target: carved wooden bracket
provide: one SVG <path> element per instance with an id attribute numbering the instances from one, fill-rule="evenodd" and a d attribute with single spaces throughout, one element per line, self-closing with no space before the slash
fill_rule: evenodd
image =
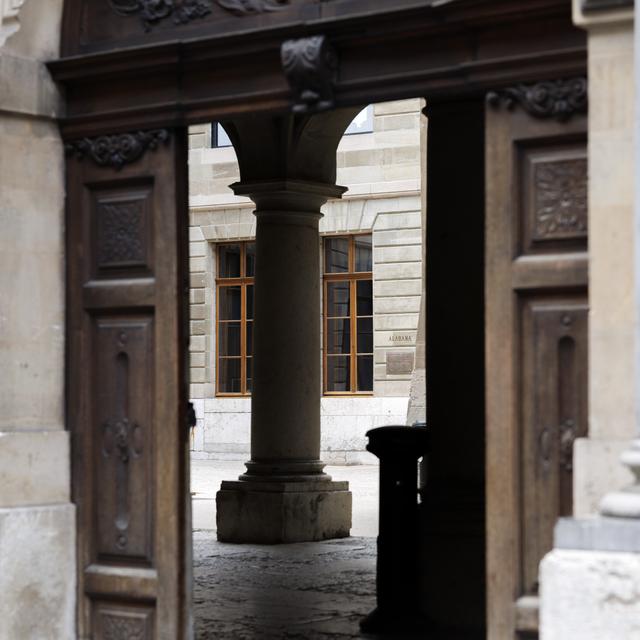
<path id="1" fill-rule="evenodd" d="M 169 131 L 165 129 L 157 129 L 157 130 L 141 131 L 82 139 L 70 142 L 65 145 L 66 154 L 74 154 L 81 160 L 88 156 L 99 166 L 109 166 L 119 170 L 125 165 L 133 162 L 142 157 L 148 149 L 156 150 L 161 143 L 167 143 L 170 137 Z"/>
<path id="2" fill-rule="evenodd" d="M 487 93 L 487 101 L 491 106 L 498 108 L 503 105 L 510 110 L 519 105 L 531 115 L 538 118 L 555 118 L 560 121 L 566 121 L 575 114 L 587 112 L 588 103 L 587 90 L 587 79 L 582 77 L 550 81 L 545 81 L 530 85 L 521 85 Z"/>
<path id="3" fill-rule="evenodd" d="M 172 16 L 174 24 L 185 24 L 192 20 L 204 17 L 212 11 L 211 0 L 108 0 L 113 10 L 119 15 L 125 16 L 138 15 L 143 23 L 145 31 L 149 31 L 153 25 Z"/>
<path id="4" fill-rule="evenodd" d="M 287 8 L 290 4 L 290 0 L 217 0 L 217 3 L 223 8 L 236 15 L 242 16 L 251 14 L 278 11 Z"/>
<path id="5" fill-rule="evenodd" d="M 285 41 L 281 48 L 281 56 L 284 73 L 295 96 L 295 104 L 292 110 L 297 113 L 304 113 L 331 109 L 334 105 L 334 86 L 337 79 L 338 63 L 338 55 L 326 37 L 322 35 L 318 35 L 305 38 Z"/>

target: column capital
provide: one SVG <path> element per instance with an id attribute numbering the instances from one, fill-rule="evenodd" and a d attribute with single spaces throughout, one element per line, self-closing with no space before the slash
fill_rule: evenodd
<path id="1" fill-rule="evenodd" d="M 253 200 L 257 207 L 256 214 L 273 213 L 284 214 L 289 212 L 310 214 L 319 217 L 321 216 L 320 209 L 329 198 L 339 198 L 346 192 L 347 188 L 333 184 L 315 181 L 283 178 L 285 179 L 242 181 L 229 185 L 235 194 L 241 196 L 247 196 Z"/>

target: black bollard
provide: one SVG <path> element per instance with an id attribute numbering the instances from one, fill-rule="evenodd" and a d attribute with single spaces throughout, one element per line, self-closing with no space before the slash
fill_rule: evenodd
<path id="1" fill-rule="evenodd" d="M 371 430 L 366 434 L 369 439 L 367 450 L 380 458 L 380 473 L 379 526 L 377 568 L 377 608 L 361 621 L 360 626 L 363 633 L 386 634 L 393 638 L 405 635 L 423 635 L 427 628 L 425 618 L 420 612 L 419 585 L 420 581 L 418 499 L 418 478 L 417 461 L 428 452 L 428 431 L 425 427 L 386 426 Z"/>

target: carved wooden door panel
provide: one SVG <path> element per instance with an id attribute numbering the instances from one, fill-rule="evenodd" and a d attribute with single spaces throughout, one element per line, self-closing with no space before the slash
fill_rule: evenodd
<path id="1" fill-rule="evenodd" d="M 73 441 L 73 490 L 78 519 L 78 637 L 99 640 L 185 638 L 187 596 L 188 523 L 187 518 L 188 466 L 185 371 L 187 294 L 187 182 L 186 129 L 141 132 L 74 141 L 67 144 L 68 416 Z"/>
<path id="2" fill-rule="evenodd" d="M 574 439 L 587 434 L 587 325 L 588 305 L 586 110 L 586 80 L 577 79 L 509 90 L 489 96 L 486 113 L 486 275 L 487 504 L 488 636 L 491 640 L 537 638 L 538 565 L 541 559 L 553 547 L 553 529 L 558 517 L 572 513 L 572 449 Z"/>

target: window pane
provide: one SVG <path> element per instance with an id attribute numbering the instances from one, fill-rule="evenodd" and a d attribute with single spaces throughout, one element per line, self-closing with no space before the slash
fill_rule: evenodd
<path id="1" fill-rule="evenodd" d="M 350 285 L 348 281 L 343 282 L 327 282 L 327 317 L 348 317 L 350 313 Z"/>
<path id="2" fill-rule="evenodd" d="M 327 320 L 327 353 L 331 354 L 350 353 L 350 319 L 343 319 L 339 320 Z"/>
<path id="3" fill-rule="evenodd" d="M 218 360 L 218 390 L 222 393 L 239 393 L 242 391 L 241 386 L 241 358 L 222 358 Z"/>
<path id="4" fill-rule="evenodd" d="M 223 127 L 220 123 L 213 123 L 212 125 L 216 131 L 213 131 L 213 142 L 215 147 L 225 147 L 232 146 L 231 141 L 227 133 Z"/>
<path id="5" fill-rule="evenodd" d="M 373 356 L 357 356 L 357 391 L 373 391 Z"/>
<path id="6" fill-rule="evenodd" d="M 218 347 L 220 356 L 241 356 L 241 346 L 240 338 L 241 326 L 240 322 L 228 322 L 219 324 L 219 340 Z"/>
<path id="7" fill-rule="evenodd" d="M 253 285 L 247 285 L 246 290 L 246 313 L 247 319 L 253 319 L 254 315 L 254 305 L 253 307 L 254 299 L 254 289 Z"/>
<path id="8" fill-rule="evenodd" d="M 327 391 L 341 392 L 340 391 L 346 392 L 350 391 L 350 356 L 327 356 L 326 360 L 327 364 Z"/>
<path id="9" fill-rule="evenodd" d="M 255 243 L 246 243 L 246 258 L 245 275 L 248 277 L 254 277 L 255 273 Z"/>
<path id="10" fill-rule="evenodd" d="M 241 248 L 239 244 L 232 245 L 218 245 L 218 254 L 219 258 L 218 277 L 221 278 L 240 277 L 241 273 L 240 267 L 241 261 Z"/>
<path id="11" fill-rule="evenodd" d="M 349 250 L 349 240 L 346 238 L 325 238 L 324 242 L 325 250 L 325 272 L 330 273 L 348 272 L 349 268 L 348 256 Z"/>
<path id="12" fill-rule="evenodd" d="M 252 358 L 248 357 L 246 360 L 246 369 L 247 383 L 246 388 L 247 392 L 252 392 Z"/>
<path id="13" fill-rule="evenodd" d="M 368 316 L 373 315 L 373 308 L 372 304 L 373 300 L 372 291 L 372 280 L 362 280 L 356 282 L 357 294 L 357 316 Z"/>
<path id="14" fill-rule="evenodd" d="M 349 135 L 361 133 L 373 132 L 373 105 L 368 105 L 357 115 L 346 130 L 344 135 Z"/>
<path id="15" fill-rule="evenodd" d="M 354 240 L 355 244 L 355 272 L 368 272 L 372 271 L 372 238 L 370 234 L 366 236 L 356 236 Z"/>
<path id="16" fill-rule="evenodd" d="M 253 346 L 252 342 L 253 326 L 253 322 L 247 322 L 246 326 L 247 336 L 247 344 L 246 342 L 247 355 L 253 355 Z"/>
<path id="17" fill-rule="evenodd" d="M 357 321 L 357 353 L 373 353 L 373 322 L 372 318 L 359 318 Z"/>
<path id="18" fill-rule="evenodd" d="M 237 286 L 231 287 L 219 287 L 219 320 L 241 320 L 241 287 Z"/>

